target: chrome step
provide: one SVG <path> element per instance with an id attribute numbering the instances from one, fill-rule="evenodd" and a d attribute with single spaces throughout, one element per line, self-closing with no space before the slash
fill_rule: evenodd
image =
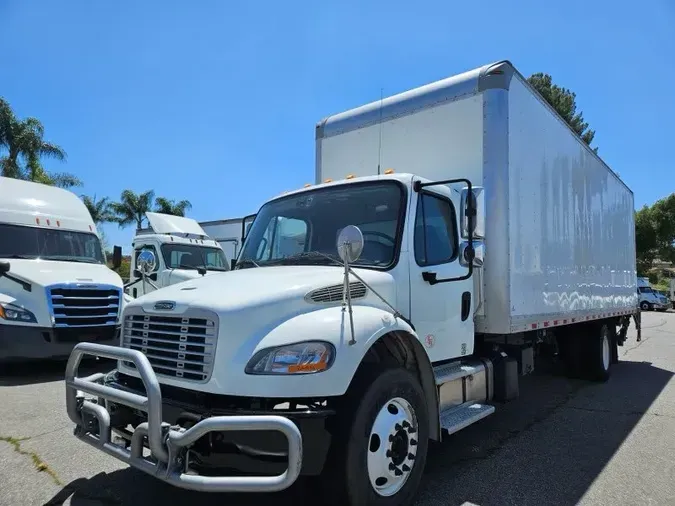
<path id="1" fill-rule="evenodd" d="M 434 373 L 437 386 L 459 379 L 481 372 L 484 368 L 484 364 L 479 361 L 474 361 L 474 363 L 462 362 L 456 362 L 445 364 L 440 366 L 434 367 Z"/>
<path id="2" fill-rule="evenodd" d="M 486 417 L 495 412 L 495 407 L 491 405 L 471 402 L 449 408 L 441 412 L 440 419 L 442 429 L 449 435 L 454 433 Z"/>

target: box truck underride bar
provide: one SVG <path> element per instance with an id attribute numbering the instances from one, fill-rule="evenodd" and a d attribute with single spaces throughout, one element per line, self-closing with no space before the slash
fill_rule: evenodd
<path id="1" fill-rule="evenodd" d="M 602 382 L 608 378 L 633 316 L 639 335 L 632 193 L 553 111 L 508 62 L 499 62 L 324 119 L 317 125 L 315 185 L 271 199 L 260 208 L 248 232 L 234 270 L 164 288 L 129 303 L 124 312 L 122 347 L 80 344 L 71 355 L 66 374 L 68 412 L 78 438 L 162 480 L 182 488 L 205 491 L 265 492 L 286 489 L 302 474 L 322 482 L 322 497 L 343 505 L 410 505 L 421 480 L 430 439 L 437 441 L 493 413 L 497 405 L 517 397 L 519 376 L 532 372 L 537 358 L 559 357 L 571 374 Z M 117 370 L 84 378 L 76 376 L 80 359 L 88 354 L 118 359 Z"/>

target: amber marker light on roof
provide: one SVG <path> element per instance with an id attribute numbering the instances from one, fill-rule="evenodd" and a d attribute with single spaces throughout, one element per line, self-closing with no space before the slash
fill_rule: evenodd
<path id="1" fill-rule="evenodd" d="M 394 169 L 389 168 L 388 170 L 387 168 L 384 172 L 385 175 L 393 174 L 394 173 Z"/>
<path id="2" fill-rule="evenodd" d="M 325 183 L 329 183 L 333 181 L 331 178 L 327 178 L 329 179 L 325 179 L 324 182 Z"/>
<path id="3" fill-rule="evenodd" d="M 353 179 L 355 177 L 354 174 L 348 174 L 346 177 L 346 179 Z"/>

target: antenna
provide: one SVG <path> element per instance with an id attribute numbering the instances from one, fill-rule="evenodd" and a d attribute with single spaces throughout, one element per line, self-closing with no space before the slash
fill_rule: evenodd
<path id="1" fill-rule="evenodd" d="M 381 175 L 381 158 L 382 136 L 382 121 L 383 99 L 383 88 L 381 88 L 380 104 L 379 113 L 379 135 L 378 156 L 377 175 Z"/>

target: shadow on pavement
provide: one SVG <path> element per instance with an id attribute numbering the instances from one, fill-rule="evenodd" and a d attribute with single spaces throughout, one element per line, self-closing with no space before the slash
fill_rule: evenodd
<path id="1" fill-rule="evenodd" d="M 19 361 L 2 364 L 0 366 L 0 387 L 6 387 L 37 384 L 64 380 L 65 370 L 67 360 L 42 360 L 40 361 Z M 79 370 L 79 375 L 84 376 L 98 372 L 102 372 L 115 368 L 115 362 L 105 359 L 84 359 Z"/>
<path id="2" fill-rule="evenodd" d="M 520 398 L 508 404 L 498 406 L 496 414 L 444 440 L 443 444 L 432 445 L 417 505 L 459 506 L 466 503 L 486 506 L 519 505 L 576 505 L 672 377 L 673 373 L 653 366 L 649 363 L 625 361 L 614 367 L 611 379 L 605 384 L 572 381 L 560 376 L 536 374 L 524 379 L 521 385 Z M 129 468 L 71 482 L 46 505 L 59 505 L 69 498 L 72 506 L 97 505 L 192 505 L 294 505 L 314 502 L 323 499 L 301 481 L 287 491 L 271 495 L 207 494 L 176 489 L 138 471 Z"/>

